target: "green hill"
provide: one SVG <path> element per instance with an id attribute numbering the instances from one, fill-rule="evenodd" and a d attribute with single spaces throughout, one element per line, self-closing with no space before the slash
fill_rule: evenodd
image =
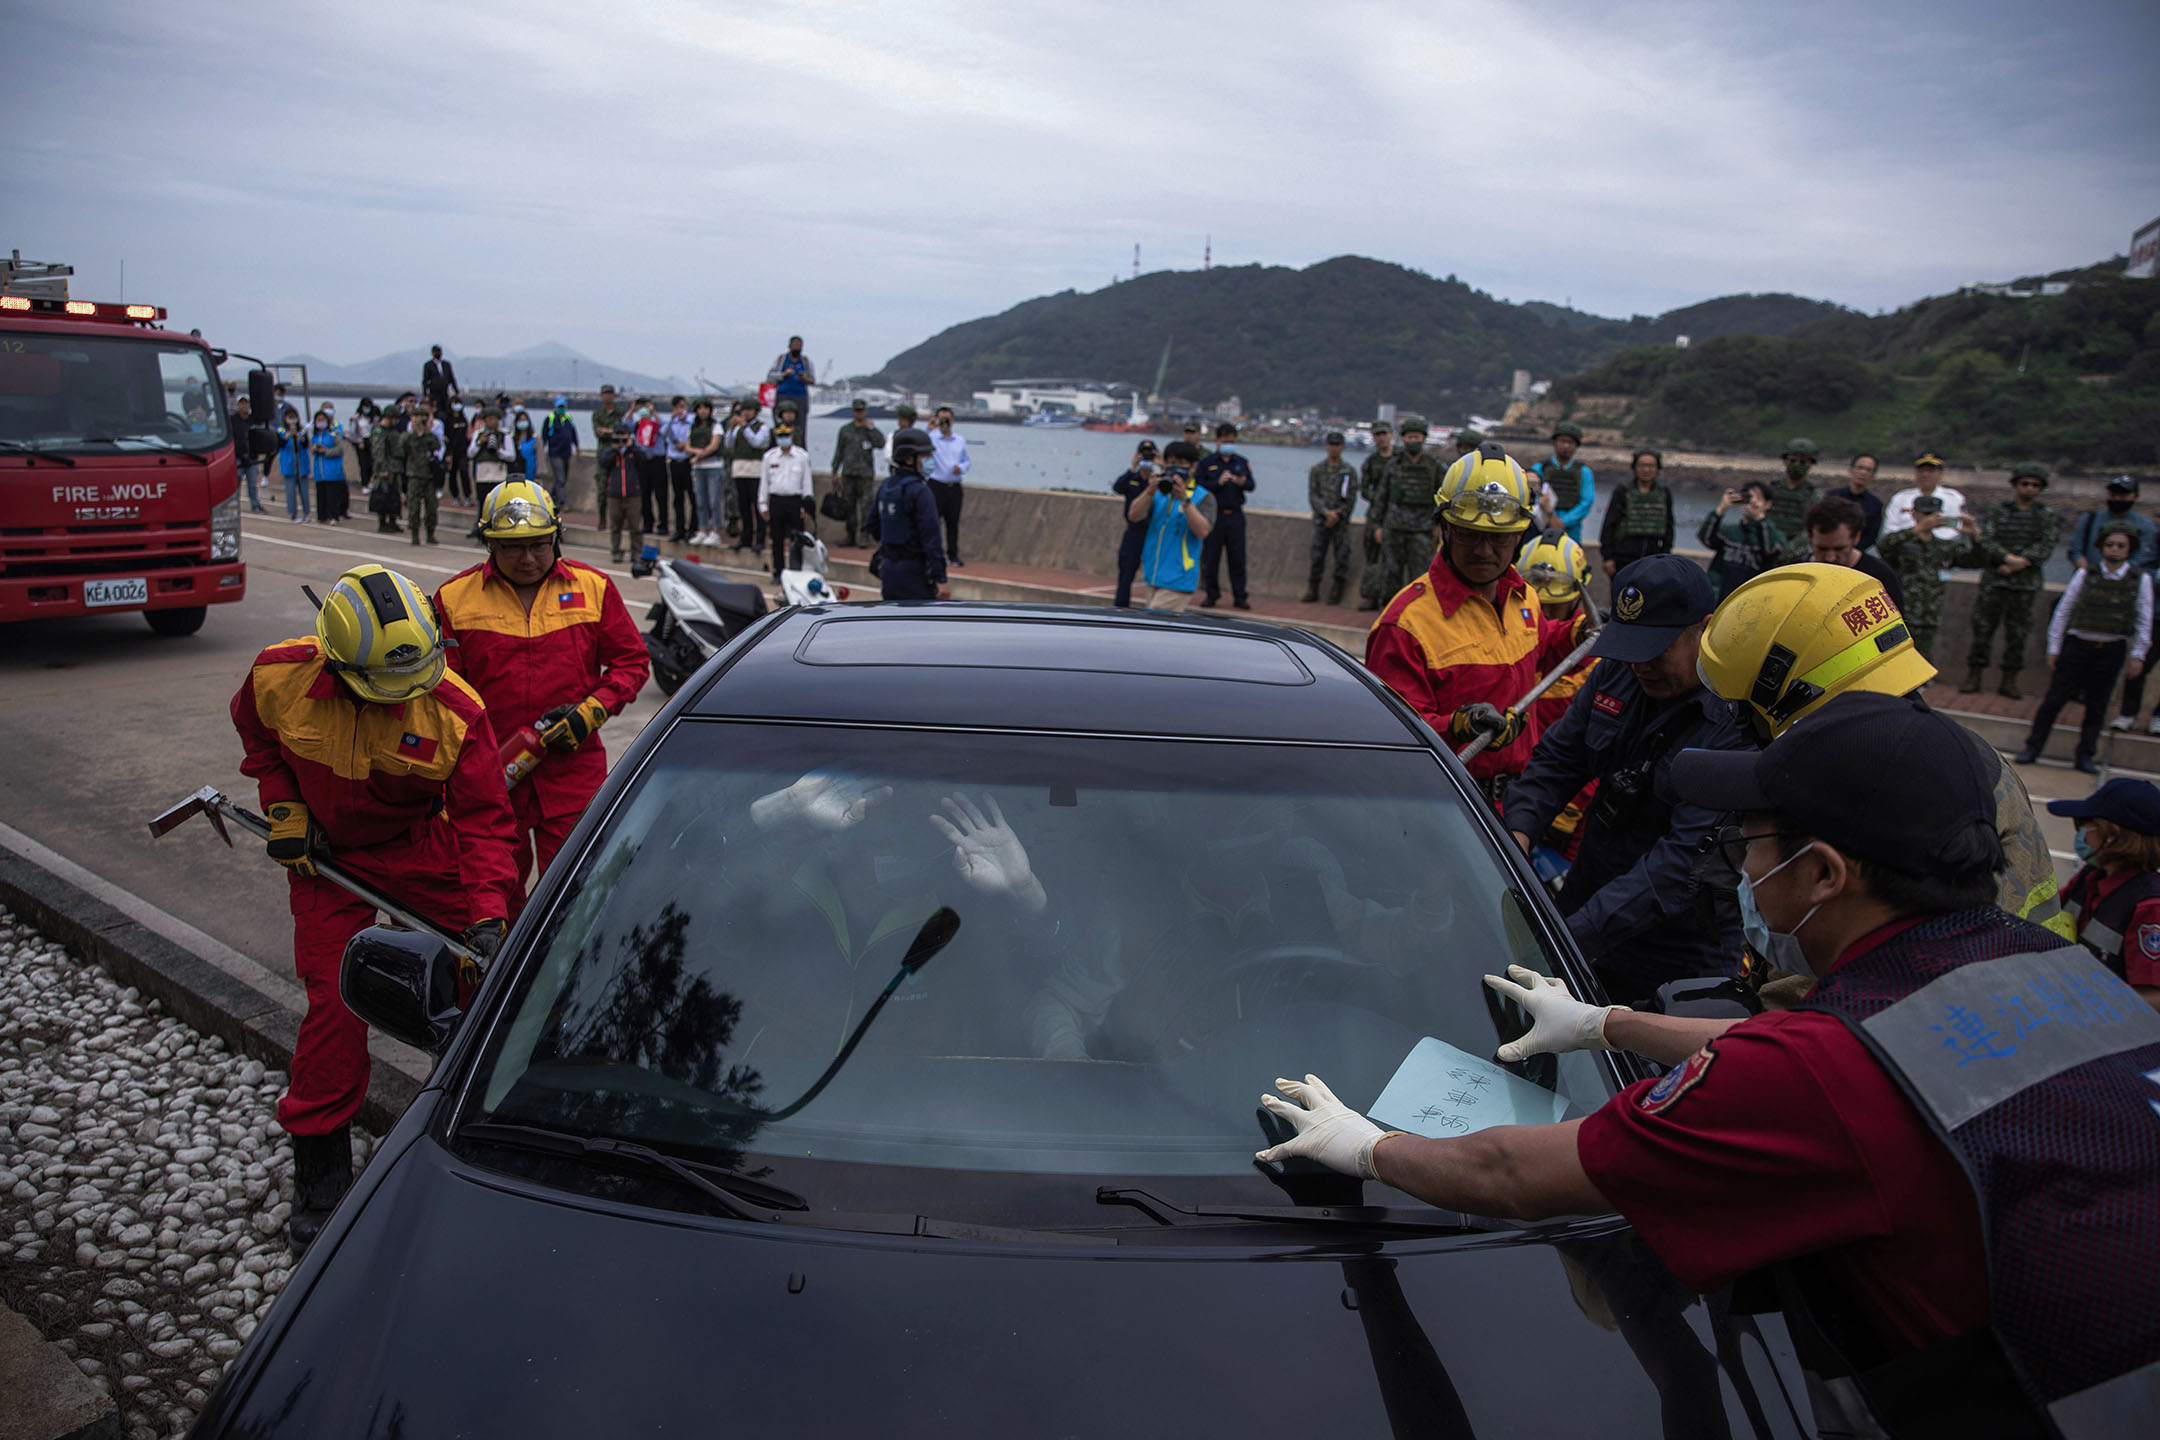
<path id="1" fill-rule="evenodd" d="M 1726 335 L 1680 350 L 1664 344 L 1630 349 L 1556 385 L 1553 396 L 1571 410 L 1584 394 L 1628 397 L 1620 428 L 1646 440 L 1773 449 L 1792 433 L 1807 433 L 1833 452 L 1866 448 L 1901 457 L 1929 447 L 1966 462 L 2030 459 L 2111 467 L 2160 461 L 2160 282 L 2123 279 L 2119 259 L 2051 277 L 2069 286 L 2062 294 L 2018 297 L 1969 291 L 1929 298 L 1883 317 L 1843 314 L 1812 321 L 1781 335 Z"/>
<path id="2" fill-rule="evenodd" d="M 1089 293 L 1063 291 L 951 328 L 892 358 L 872 381 L 960 397 L 1003 377 L 1078 376 L 1150 386 L 1167 340 L 1173 347 L 1164 390 L 1212 405 L 1235 394 L 1249 411 L 1316 407 L 1336 414 L 1367 414 L 1386 401 L 1448 421 L 1502 404 L 1517 368 L 1542 378 L 1579 371 L 1627 348 L 1680 333 L 1721 334 L 1757 328 L 1770 334 L 1843 313 L 1839 307 L 1791 296 L 1731 296 L 1664 316 L 1615 320 L 1546 304 L 1502 302 L 1453 278 L 1438 279 L 1398 265 L 1346 255 L 1302 269 L 1253 266 L 1155 273 Z M 1670 331 L 1676 317 L 1688 317 L 1695 330 Z"/>

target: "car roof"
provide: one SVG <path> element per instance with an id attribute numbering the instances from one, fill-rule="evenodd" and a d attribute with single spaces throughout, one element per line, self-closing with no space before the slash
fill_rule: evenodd
<path id="1" fill-rule="evenodd" d="M 1094 607 L 971 603 L 882 604 L 809 607 L 786 611 L 748 637 L 750 642 L 685 709 L 696 716 L 1208 737 L 1422 747 L 1424 738 L 1356 663 L 1336 648 L 1294 628 L 1238 620 L 1123 612 Z"/>

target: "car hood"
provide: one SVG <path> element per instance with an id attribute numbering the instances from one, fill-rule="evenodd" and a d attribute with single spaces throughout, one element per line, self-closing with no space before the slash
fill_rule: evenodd
<path id="1" fill-rule="evenodd" d="M 1251 1248 L 1003 1246 L 786 1229 L 613 1205 L 471 1167 L 424 1138 L 402 1153 L 349 1218 L 327 1263 L 303 1269 L 214 1402 L 197 1435 L 611 1436 L 731 1433 L 798 1436 L 1031 1436 L 1689 1434 L 1749 1433 L 1738 1395 L 1704 1343 L 1716 1327 L 1630 1231 L 1590 1226 L 1556 1242 L 1505 1237 L 1290 1246 L 1264 1231 Z M 1770 1433 L 1798 1433 L 1772 1380 Z M 1769 1379 L 1758 1337 L 1742 1371 Z"/>

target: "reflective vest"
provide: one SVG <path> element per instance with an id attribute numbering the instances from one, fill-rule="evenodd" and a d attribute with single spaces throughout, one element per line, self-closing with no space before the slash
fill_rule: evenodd
<path id="1" fill-rule="evenodd" d="M 2089 897 L 2098 887 L 2101 873 L 2088 867 L 2079 871 L 2062 893 L 2062 905 L 2077 929 L 2078 941 L 2109 965 L 2119 977 L 2125 974 L 2124 949 L 2136 910 L 2142 902 L 2160 897 L 2160 872 L 2143 872 L 2127 878 L 2094 905 L 2088 918 Z"/>
<path id="2" fill-rule="evenodd" d="M 1931 916 L 1826 975 L 1801 1007 L 1838 1016 L 1872 1053 L 1960 1164 L 1974 1189 L 1985 1236 L 1991 1328 L 2022 1389 L 2066 1437 L 2110 1434 L 2109 1415 L 2127 1414 L 2160 1383 L 2160 1305 L 2152 1285 L 2160 1267 L 2160 1091 L 2160 1015 L 2087 949 L 1989 907 Z"/>

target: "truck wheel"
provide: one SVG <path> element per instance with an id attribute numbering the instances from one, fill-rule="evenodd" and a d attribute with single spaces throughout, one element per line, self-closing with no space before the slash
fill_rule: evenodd
<path id="1" fill-rule="evenodd" d="M 144 611 L 145 619 L 155 634 L 162 637 L 180 637 L 194 634 L 203 626 L 207 613 L 207 607 L 185 607 Z"/>

